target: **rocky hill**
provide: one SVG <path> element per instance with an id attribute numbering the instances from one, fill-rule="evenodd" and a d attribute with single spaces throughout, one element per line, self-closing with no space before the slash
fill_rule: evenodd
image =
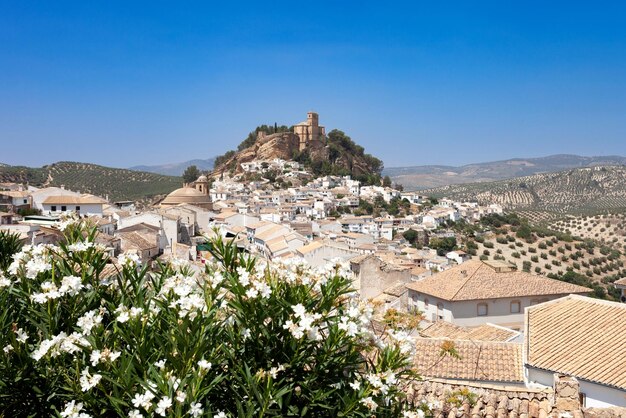
<path id="1" fill-rule="evenodd" d="M 563 213 L 588 212 L 612 209 L 626 209 L 626 166 L 601 166 L 568 170 L 552 173 L 538 174 L 511 179 L 492 182 L 459 184 L 424 190 L 425 194 L 435 197 L 448 197 L 453 199 L 470 200 L 485 204 L 490 203 L 498 203 L 509 209 L 532 209 Z"/>
<path id="2" fill-rule="evenodd" d="M 289 131 L 260 136 L 253 144 L 236 152 L 232 151 L 221 157 L 216 158 L 216 166 L 213 175 L 217 176 L 223 173 L 238 174 L 243 172 L 241 164 L 246 162 L 275 159 L 292 160 L 300 162 L 312 171 L 314 175 L 350 175 L 367 183 L 373 183 L 379 180 L 383 166 L 382 161 L 364 152 L 364 148 L 356 144 L 344 133 L 338 130 L 332 130 L 325 139 L 308 142 L 304 150 L 300 151 L 300 140 L 297 135 Z"/>
<path id="3" fill-rule="evenodd" d="M 112 168 L 93 164 L 73 162 L 59 162 L 39 168 L 5 166 L 0 168 L 0 182 L 28 183 L 34 186 L 64 186 L 71 190 L 103 196 L 108 196 L 110 200 L 137 200 L 168 193 L 181 186 L 183 180 L 178 177 L 158 175 L 153 173 L 133 171 L 124 169 Z"/>
<path id="4" fill-rule="evenodd" d="M 626 157 L 616 156 L 600 156 L 588 157 L 575 155 L 562 154 L 536 158 L 518 158 L 506 160 L 472 164 L 461 166 L 449 166 L 437 165 L 387 168 L 383 174 L 390 176 L 394 182 L 402 184 L 407 189 L 423 189 L 456 184 L 491 181 L 543 173 L 555 172 L 568 169 L 595 166 L 620 165 L 626 164 Z"/>

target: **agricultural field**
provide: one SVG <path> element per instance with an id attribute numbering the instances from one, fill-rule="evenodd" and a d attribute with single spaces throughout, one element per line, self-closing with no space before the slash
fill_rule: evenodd
<path id="1" fill-rule="evenodd" d="M 598 241 L 601 243 L 626 249 L 626 213 L 607 213 L 603 214 L 582 216 L 568 216 L 565 218 L 549 224 L 550 229 L 570 234 L 585 239 L 590 239 Z"/>
<path id="2" fill-rule="evenodd" d="M 426 195 L 438 198 L 443 197 L 465 201 L 476 201 L 482 204 L 497 203 L 509 210 L 540 212 L 556 214 L 584 214 L 602 211 L 618 210 L 626 208 L 626 166 L 605 166 L 574 169 L 552 173 L 544 173 L 493 182 L 473 183 L 448 186 L 423 191 Z"/>
<path id="3" fill-rule="evenodd" d="M 0 182 L 13 182 L 28 183 L 34 186 L 59 186 L 63 185 L 68 189 L 84 193 L 89 193 L 104 197 L 108 197 L 110 201 L 125 200 L 140 200 L 168 193 L 182 186 L 182 179 L 178 177 L 107 167 L 91 164 L 72 162 L 61 162 L 39 168 L 19 167 L 0 167 Z"/>
<path id="4" fill-rule="evenodd" d="M 620 216 L 613 218 L 580 218 L 583 225 L 582 219 L 587 219 L 588 227 L 592 224 L 591 219 L 598 221 L 587 234 L 570 234 L 568 229 L 562 226 L 560 230 L 555 229 L 560 225 L 568 225 L 565 221 L 558 221 L 553 225 L 554 231 L 545 227 L 532 227 L 523 220 L 521 225 L 499 224 L 495 227 L 486 228 L 490 231 L 471 238 L 466 238 L 466 249 L 473 255 L 485 260 L 501 260 L 515 264 L 517 269 L 577 283 L 594 289 L 594 295 L 602 298 L 615 299 L 617 292 L 612 283 L 617 280 L 626 276 L 626 242 L 621 228 L 625 227 L 626 218 Z M 607 223 L 613 224 L 612 233 L 605 228 Z M 613 234 L 619 234 L 616 241 Z"/>

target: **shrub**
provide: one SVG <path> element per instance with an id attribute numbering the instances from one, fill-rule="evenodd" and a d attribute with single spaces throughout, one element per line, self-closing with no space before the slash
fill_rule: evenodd
<path id="1" fill-rule="evenodd" d="M 381 339 L 367 325 L 372 310 L 356 298 L 345 268 L 337 264 L 319 272 L 299 264 L 267 265 L 239 252 L 234 242 L 212 241 L 213 260 L 197 275 L 186 262 L 178 260 L 158 264 L 154 272 L 139 264 L 133 255 L 120 255 L 119 273 L 112 277 L 100 276 L 109 259 L 103 247 L 92 244 L 97 229 L 69 223 L 65 231 L 67 241 L 58 245 L 27 246 L 17 255 L 0 287 L 0 303 L 6 308 L 0 316 L 0 343 L 6 353 L 0 364 L 0 416 L 57 416 L 59 412 L 80 409 L 80 417 L 96 416 L 161 415 L 174 417 L 224 414 L 228 416 L 368 416 L 372 415 L 399 416 L 404 405 L 398 382 L 410 380 L 408 333 L 394 329 Z"/>

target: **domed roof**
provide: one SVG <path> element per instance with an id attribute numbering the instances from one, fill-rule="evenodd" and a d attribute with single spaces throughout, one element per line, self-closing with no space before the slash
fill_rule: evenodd
<path id="1" fill-rule="evenodd" d="M 206 195 L 192 187 L 184 187 L 175 190 L 168 195 L 161 203 L 161 205 L 177 205 L 183 203 L 206 203 L 210 202 L 210 197 Z"/>
<path id="2" fill-rule="evenodd" d="M 201 175 L 201 177 L 200 175 L 196 181 L 197 182 L 208 182 L 208 180 L 206 176 L 205 175 Z"/>

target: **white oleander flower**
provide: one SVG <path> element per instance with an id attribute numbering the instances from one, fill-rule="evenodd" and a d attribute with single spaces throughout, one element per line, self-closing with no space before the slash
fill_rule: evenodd
<path id="1" fill-rule="evenodd" d="M 82 391 L 85 392 L 96 386 L 103 377 L 99 374 L 90 375 L 89 370 L 87 366 L 81 373 L 80 382 Z"/>
<path id="2" fill-rule="evenodd" d="M 64 410 L 60 412 L 61 417 L 66 418 L 92 418 L 88 413 L 81 412 L 83 407 L 83 403 L 76 404 L 76 402 L 72 400 L 66 404 Z"/>
<path id="3" fill-rule="evenodd" d="M 61 286 L 59 289 L 59 291 L 62 295 L 67 294 L 71 296 L 74 296 L 78 294 L 80 290 L 84 287 L 82 283 L 82 278 L 75 276 L 67 276 L 62 279 Z"/>
<path id="4" fill-rule="evenodd" d="M 26 343 L 29 337 L 27 333 L 21 328 L 20 328 L 16 331 L 15 332 L 17 341 L 21 343 Z"/>
<path id="5" fill-rule="evenodd" d="M 209 362 L 204 359 L 201 360 L 197 362 L 198 367 L 202 370 L 210 370 L 212 366 L 212 363 Z"/>
<path id="6" fill-rule="evenodd" d="M 373 412 L 377 410 L 378 405 L 371 397 L 367 397 L 363 399 L 359 402 L 361 403 L 367 407 L 367 408 Z"/>
<path id="7" fill-rule="evenodd" d="M 195 418 L 199 417 L 203 414 L 204 410 L 201 404 L 199 403 L 192 403 L 190 406 L 189 415 L 190 415 Z M 215 415 L 216 418 L 219 415 Z"/>
<path id="8" fill-rule="evenodd" d="M 103 319 L 102 311 L 98 310 L 93 310 L 87 312 L 80 317 L 77 321 L 77 326 L 82 329 L 82 334 L 86 335 L 90 334 L 93 328 L 101 324 Z"/>
<path id="9" fill-rule="evenodd" d="M 172 405 L 172 399 L 167 396 L 164 396 L 157 404 L 157 406 L 155 410 L 155 413 L 161 416 L 166 416 L 167 411 Z"/>

